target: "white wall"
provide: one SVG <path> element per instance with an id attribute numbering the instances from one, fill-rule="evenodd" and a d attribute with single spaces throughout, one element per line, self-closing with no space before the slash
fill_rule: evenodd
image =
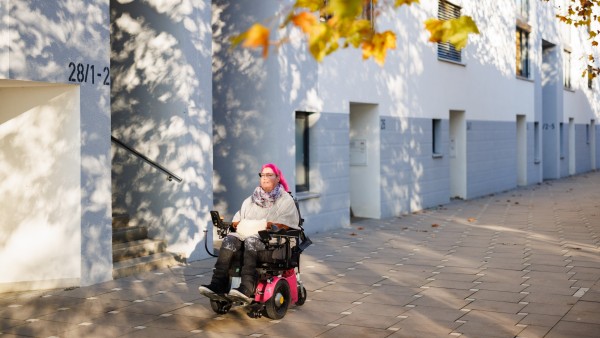
<path id="1" fill-rule="evenodd" d="M 448 111 L 466 111 L 466 123 L 474 127 L 467 132 L 466 141 L 470 149 L 468 191 L 479 191 L 482 186 L 491 186 L 489 181 L 495 169 L 505 174 L 515 175 L 516 153 L 512 145 L 516 141 L 511 124 L 516 124 L 515 115 L 522 115 L 527 123 L 539 122 L 541 134 L 545 122 L 557 125 L 558 121 L 544 119 L 542 112 L 548 109 L 555 120 L 563 120 L 563 112 L 575 111 L 575 122 L 588 121 L 599 114 L 597 90 L 578 93 L 572 98 L 563 101 L 560 52 L 550 59 L 553 68 L 550 72 L 555 85 L 544 93 L 542 45 L 544 40 L 554 44 L 559 52 L 563 46 L 558 21 L 551 3 L 530 1 L 530 77 L 525 79 L 516 77 L 515 31 L 517 14 L 514 1 L 452 1 L 462 6 L 461 14 L 473 16 L 481 34 L 470 36 L 468 46 L 462 50 L 462 64 L 441 61 L 437 56 L 437 45 L 427 41 L 430 34 L 423 28 L 423 22 L 430 17 L 437 17 L 437 1 L 429 0 L 414 6 L 403 6 L 392 15 L 383 15 L 377 18 L 376 24 L 380 30 L 391 29 L 397 34 L 397 49 L 388 51 L 384 67 L 379 67 L 373 60 L 363 61 L 359 51 L 350 49 L 337 52 L 326 58 L 319 66 L 318 85 L 324 111 L 347 114 L 350 101 L 377 104 L 380 118 L 393 117 L 390 121 L 398 121 L 399 130 L 394 139 L 388 139 L 389 144 L 381 144 L 383 150 L 391 144 L 399 150 L 404 145 L 410 149 L 405 158 L 417 168 L 429 165 L 422 157 L 422 146 L 427 140 L 427 127 L 419 128 L 416 120 L 433 118 L 448 119 Z M 494 134 L 499 142 L 511 149 L 506 161 L 487 158 L 495 149 L 493 145 L 472 137 L 484 127 L 495 133 L 501 125 L 511 134 Z M 542 177 L 543 164 L 536 163 L 533 154 L 527 154 L 524 165 L 532 175 L 522 175 L 522 184 L 538 183 L 543 177 L 554 178 L 560 176 L 560 164 L 555 164 L 552 172 Z M 441 176 L 429 176 L 416 180 L 416 175 L 406 184 L 412 187 L 411 198 L 418 199 L 420 194 L 441 192 L 443 184 L 433 181 Z M 543 137 L 549 147 L 542 146 L 544 154 L 555 153 L 556 147 L 552 145 L 559 133 Z M 508 178 L 505 183 L 494 182 L 494 188 L 508 189 L 517 183 Z M 386 172 L 401 172 L 401 166 L 397 163 L 387 165 Z M 571 47 L 574 52 L 579 50 L 574 40 Z M 534 131 L 527 129 L 527 140 Z M 545 156 L 544 164 L 554 159 Z M 407 198 L 397 195 L 392 198 L 400 200 Z"/>
<path id="2" fill-rule="evenodd" d="M 2 201 L 0 208 L 0 263 L 2 269 L 0 276 L 0 293 L 4 288 L 8 290 L 78 285 L 81 273 L 81 204 L 80 101 L 78 86 L 58 85 L 33 86 L 29 83 L 17 81 L 1 81 L 0 86 L 0 181 L 0 194 Z"/>
<path id="3" fill-rule="evenodd" d="M 80 274 L 80 285 L 88 285 L 112 279 L 112 249 L 110 167 L 110 64 L 109 53 L 110 43 L 109 0 L 51 1 L 10 0 L 1 2 L 0 43 L 0 80 L 36 81 L 46 86 L 56 85 L 77 85 L 80 100 L 79 115 L 77 137 L 57 140 L 57 131 L 48 134 L 49 139 L 42 139 L 49 143 L 53 140 L 59 141 L 54 147 L 79 147 L 70 151 L 80 155 L 79 178 L 80 208 L 71 210 L 69 214 L 59 213 L 62 219 L 48 218 L 49 224 L 65 224 L 70 231 L 74 225 L 72 217 L 79 219 L 79 254 L 72 259 L 79 257 Z M 51 182 L 44 182 L 49 187 L 62 187 L 65 178 L 60 175 L 50 176 Z M 38 130 L 38 126 L 28 124 L 23 131 Z M 46 276 L 42 273 L 35 277 L 49 280 L 60 276 Z M 31 99 L 27 96 L 23 96 L 20 104 L 28 104 Z M 9 183 L 11 179 L 0 182 L 2 189 Z M 33 118 L 34 113 L 22 115 L 24 119 Z M 27 190 L 21 190 L 22 198 L 27 199 Z M 24 273 L 22 279 L 35 278 Z M 29 246 L 29 242 L 18 242 L 23 246 Z M 69 251 L 74 240 L 68 243 Z M 61 277 L 72 277 L 73 273 Z M 48 128 L 54 126 L 49 122 Z M 66 264 L 70 266 L 70 259 Z"/>
<path id="4" fill-rule="evenodd" d="M 388 51 L 385 66 L 379 67 L 373 60 L 363 61 L 360 56 L 360 51 L 344 50 L 325 59 L 319 70 L 319 87 L 326 111 L 347 112 L 346 102 L 366 102 L 379 104 L 381 116 L 446 118 L 449 110 L 469 110 L 469 120 L 514 121 L 514 114 L 525 114 L 528 121 L 533 121 L 534 105 L 534 82 L 515 79 L 515 53 L 514 49 L 515 9 L 504 2 L 484 1 L 464 1 L 463 14 L 473 16 L 482 34 L 470 37 L 468 46 L 463 51 L 463 65 L 439 61 L 437 57 L 437 45 L 427 41 L 429 33 L 423 28 L 423 20 L 437 15 L 437 1 L 425 1 L 416 6 L 404 6 L 397 11 L 393 18 L 384 16 L 377 19 L 377 25 L 382 29 L 390 28 L 397 32 L 397 49 Z M 538 64 L 534 61 L 533 68 Z"/>

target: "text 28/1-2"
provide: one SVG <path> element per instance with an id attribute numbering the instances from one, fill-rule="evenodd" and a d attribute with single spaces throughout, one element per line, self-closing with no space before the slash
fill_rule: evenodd
<path id="1" fill-rule="evenodd" d="M 95 73 L 95 66 L 91 64 L 86 64 L 70 62 L 69 65 L 70 70 L 70 74 L 68 80 L 72 82 L 86 83 L 91 82 L 91 84 L 100 83 L 104 85 L 110 85 L 110 71 L 109 67 L 104 67 L 102 72 Z M 97 76 L 98 81 L 94 80 Z"/>

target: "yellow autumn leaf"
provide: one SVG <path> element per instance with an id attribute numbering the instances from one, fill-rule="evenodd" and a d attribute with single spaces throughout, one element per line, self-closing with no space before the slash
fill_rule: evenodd
<path id="1" fill-rule="evenodd" d="M 329 0 L 326 9 L 336 17 L 340 19 L 348 18 L 352 19 L 357 17 L 357 16 L 361 15 L 363 8 L 363 4 L 364 0 Z"/>
<path id="2" fill-rule="evenodd" d="M 351 22 L 350 27 L 344 30 L 347 33 L 343 36 L 346 40 L 346 43 L 351 45 L 355 48 L 359 47 L 362 42 L 368 39 L 371 40 L 372 32 L 371 25 L 370 21 L 362 19 L 363 20 L 356 20 Z"/>
<path id="3" fill-rule="evenodd" d="M 363 59 L 367 59 L 372 56 L 376 62 L 381 66 L 384 64 L 386 55 L 388 49 L 396 49 L 396 37 L 394 33 L 390 31 L 386 31 L 382 33 L 378 33 L 374 34 L 372 40 L 363 42 Z"/>
<path id="4" fill-rule="evenodd" d="M 456 19 L 442 20 L 432 18 L 425 21 L 425 26 L 431 35 L 429 41 L 436 42 L 450 42 L 458 50 L 459 50 L 465 47 L 468 41 L 468 34 L 479 34 L 479 31 L 474 21 L 468 16 L 462 16 Z"/>
<path id="5" fill-rule="evenodd" d="M 327 55 L 334 51 L 338 49 L 338 43 L 337 41 L 339 36 L 327 25 L 323 24 L 319 24 L 314 27 L 309 34 L 308 39 L 309 50 L 315 59 L 319 62 Z"/>
<path id="6" fill-rule="evenodd" d="M 395 0 L 394 5 L 394 7 L 398 7 L 404 5 L 411 5 L 413 3 L 419 3 L 419 0 Z"/>
<path id="7" fill-rule="evenodd" d="M 462 16 L 458 18 L 450 20 L 453 34 L 448 37 L 449 42 L 454 45 L 457 50 L 460 50 L 466 46 L 468 41 L 468 34 L 479 34 L 479 31 L 475 23 L 471 17 L 467 16 Z"/>
<path id="8" fill-rule="evenodd" d="M 435 18 L 431 18 L 425 21 L 425 28 L 430 32 L 430 36 L 429 41 L 432 42 L 444 42 L 443 39 L 444 32 L 445 28 L 443 26 L 446 21 L 437 19 Z"/>
<path id="9" fill-rule="evenodd" d="M 322 8 L 324 4 L 324 0 L 297 0 L 294 6 L 294 7 L 299 8 L 306 8 L 310 10 L 311 11 L 316 11 Z"/>
<path id="10" fill-rule="evenodd" d="M 312 30 L 315 25 L 319 23 L 317 19 L 313 14 L 306 12 L 302 12 L 298 14 L 293 16 L 291 20 L 292 20 L 293 24 L 300 28 L 304 33 L 308 33 Z"/>
<path id="11" fill-rule="evenodd" d="M 268 28 L 258 23 L 254 23 L 245 33 L 241 34 L 244 35 L 242 46 L 249 48 L 263 48 L 263 57 L 267 58 L 268 54 L 269 38 L 270 32 Z"/>

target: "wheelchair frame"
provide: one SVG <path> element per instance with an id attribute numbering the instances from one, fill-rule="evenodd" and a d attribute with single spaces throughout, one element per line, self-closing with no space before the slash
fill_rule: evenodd
<path id="1" fill-rule="evenodd" d="M 273 319 L 281 319 L 285 315 L 290 304 L 293 303 L 299 306 L 305 303 L 307 292 L 300 279 L 300 255 L 313 242 L 304 234 L 303 224 L 304 220 L 300 217 L 299 224 L 300 229 L 279 229 L 275 226 L 270 230 L 261 230 L 258 234 L 261 240 L 265 245 L 265 250 L 259 252 L 259 259 L 257 265 L 257 284 L 253 302 L 249 304 L 240 303 L 223 294 L 220 299 L 211 299 L 211 308 L 218 314 L 228 313 L 233 305 L 246 305 L 248 315 L 253 318 L 259 318 L 264 314 Z M 210 211 L 212 222 L 216 228 L 219 238 L 223 238 L 235 230 L 231 222 L 224 222 L 217 211 Z M 230 271 L 230 288 L 235 287 L 239 282 L 239 274 L 244 250 L 241 250 L 235 260 L 240 266 L 233 265 Z M 281 258 L 273 258 L 276 252 L 281 254 Z M 261 259 L 261 253 L 264 258 L 266 252 L 270 259 Z M 298 204 L 294 198 L 297 210 L 300 216 Z"/>

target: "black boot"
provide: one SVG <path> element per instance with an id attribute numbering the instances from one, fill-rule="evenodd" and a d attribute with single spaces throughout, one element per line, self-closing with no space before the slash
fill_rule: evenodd
<path id="1" fill-rule="evenodd" d="M 228 273 L 231 265 L 232 259 L 234 255 L 234 251 L 223 248 L 221 248 L 216 262 L 214 268 L 213 274 L 210 285 L 202 285 L 199 289 L 202 294 L 211 292 L 217 294 L 226 294 L 229 290 L 229 277 Z"/>
<path id="2" fill-rule="evenodd" d="M 254 298 L 256 277 L 257 253 L 256 251 L 247 249 L 244 252 L 244 263 L 241 270 L 241 286 L 236 290 L 249 298 Z"/>

